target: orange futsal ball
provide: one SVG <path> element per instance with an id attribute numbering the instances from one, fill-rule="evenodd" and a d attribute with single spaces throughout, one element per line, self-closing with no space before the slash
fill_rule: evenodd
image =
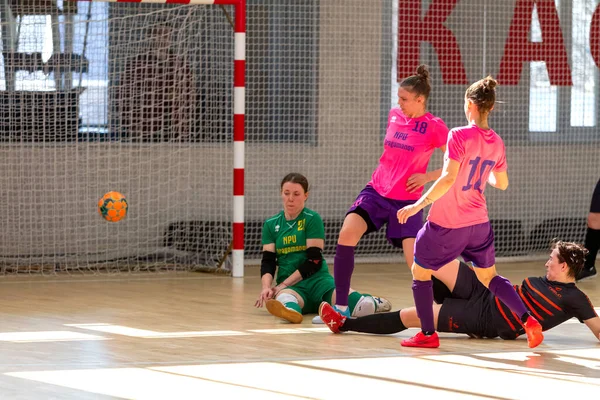
<path id="1" fill-rule="evenodd" d="M 121 220 L 126 217 L 127 213 L 128 205 L 127 201 L 124 195 L 116 191 L 112 191 L 105 194 L 98 202 L 98 211 L 102 217 L 106 220 L 110 222 L 117 222 Z"/>

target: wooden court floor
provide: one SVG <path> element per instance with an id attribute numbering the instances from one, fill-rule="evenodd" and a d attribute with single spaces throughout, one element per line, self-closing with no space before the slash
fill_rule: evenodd
<path id="1" fill-rule="evenodd" d="M 311 325 L 311 315 L 300 325 L 289 325 L 252 306 L 261 288 L 257 268 L 247 268 L 247 276 L 241 279 L 205 274 L 114 275 L 37 277 L 0 277 L 0 399 L 270 399 L 301 398 L 345 399 L 428 398 L 466 398 L 515 399 L 519 398 L 564 399 L 568 396 L 590 399 L 600 399 L 600 343 L 584 325 L 572 320 L 546 333 L 546 341 L 534 351 L 529 351 L 524 338 L 514 341 L 471 339 L 465 336 L 443 334 L 440 349 L 408 349 L 400 347 L 399 340 L 414 335 L 415 329 L 388 336 L 357 334 L 332 335 L 323 325 Z M 412 306 L 411 279 L 406 265 L 357 265 L 352 284 L 353 288 L 390 298 L 394 309 Z M 544 274 L 543 262 L 498 265 L 499 271 L 515 283 L 527 276 Z M 579 284 L 596 306 L 600 308 L 600 278 Z"/>

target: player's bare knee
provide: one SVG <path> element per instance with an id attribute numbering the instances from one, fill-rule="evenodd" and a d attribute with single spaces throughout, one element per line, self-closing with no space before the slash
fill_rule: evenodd
<path id="1" fill-rule="evenodd" d="M 420 266 L 415 263 L 414 262 L 411 269 L 412 271 L 413 279 L 415 280 L 422 281 L 426 281 L 431 280 L 432 275 L 432 271 L 428 269 L 426 269 Z"/>
<path id="2" fill-rule="evenodd" d="M 356 246 L 366 231 L 368 226 L 362 217 L 354 213 L 351 213 L 346 216 L 338 237 L 338 244 L 349 246 Z"/>
<path id="3" fill-rule="evenodd" d="M 343 227 L 339 235 L 338 240 L 338 244 L 349 246 L 356 246 L 364 233 L 360 231 L 361 230 L 351 226 Z"/>
<path id="4" fill-rule="evenodd" d="M 401 243 L 406 262 L 407 263 L 410 268 L 414 262 L 414 250 L 415 238 L 404 238 Z"/>
<path id="5" fill-rule="evenodd" d="M 486 269 L 477 268 L 475 269 L 478 280 L 487 288 L 489 288 L 489 285 L 492 279 L 497 275 L 494 271 L 494 273 L 488 273 L 491 272 L 486 270 Z"/>

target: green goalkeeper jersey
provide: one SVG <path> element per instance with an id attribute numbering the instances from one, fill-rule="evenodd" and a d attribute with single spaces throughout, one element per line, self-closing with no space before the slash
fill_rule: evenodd
<path id="1" fill-rule="evenodd" d="M 285 219 L 284 210 L 264 222 L 262 233 L 262 244 L 265 245 L 274 243 L 276 251 L 278 269 L 276 282 L 279 284 L 297 270 L 299 266 L 305 262 L 307 258 L 306 253 L 306 248 L 307 239 L 324 239 L 324 225 L 320 215 L 316 212 L 305 207 L 300 213 L 296 219 L 289 221 Z M 324 271 L 328 272 L 328 268 L 324 259 L 320 271 Z"/>

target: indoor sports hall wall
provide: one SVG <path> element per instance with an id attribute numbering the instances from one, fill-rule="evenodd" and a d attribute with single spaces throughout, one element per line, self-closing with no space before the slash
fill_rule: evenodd
<path id="1" fill-rule="evenodd" d="M 591 192 L 600 175 L 599 107 L 600 13 L 597 0 L 568 1 L 526 0 L 496 2 L 475 0 L 401 1 L 400 9 L 393 1 L 323 0 L 248 0 L 246 99 L 246 174 L 245 203 L 247 259 L 259 256 L 261 220 L 280 211 L 279 183 L 285 172 L 298 171 L 308 176 L 312 189 L 308 206 L 320 212 L 326 223 L 329 255 L 347 208 L 369 179 L 381 153 L 387 113 L 394 103 L 396 76 L 410 74 L 420 62 L 429 64 L 434 88 L 429 103 L 430 112 L 444 119 L 450 128 L 464 124 L 463 97 L 467 85 L 489 73 L 499 79 L 498 100 L 490 123 L 506 142 L 511 186 L 504 192 L 486 190 L 500 255 L 514 257 L 542 255 L 551 237 L 582 241 Z M 40 265 L 74 265 L 81 270 L 99 268 L 97 262 L 115 260 L 130 271 L 152 262 L 167 269 L 169 265 L 215 261 L 226 249 L 231 237 L 233 160 L 231 143 L 233 34 L 222 8 L 201 6 L 79 3 L 77 10 L 33 10 L 22 17 L 14 10 L 2 13 L 1 113 L 9 116 L 3 127 L 0 146 L 4 200 L 1 204 L 0 255 L 8 272 L 15 265 L 32 272 Z M 127 219 L 114 225 L 102 221 L 96 212 L 96 200 L 110 189 L 126 194 L 131 208 Z M 366 239 L 359 250 L 364 259 L 379 259 L 397 254 L 379 234 Z M 153 62 L 158 47 L 169 47 L 172 60 Z M 136 103 L 157 102 L 136 113 L 127 97 L 137 93 Z M 52 64 L 54 49 L 60 49 L 62 63 Z M 442 154 L 434 153 L 431 168 L 440 166 Z"/>

